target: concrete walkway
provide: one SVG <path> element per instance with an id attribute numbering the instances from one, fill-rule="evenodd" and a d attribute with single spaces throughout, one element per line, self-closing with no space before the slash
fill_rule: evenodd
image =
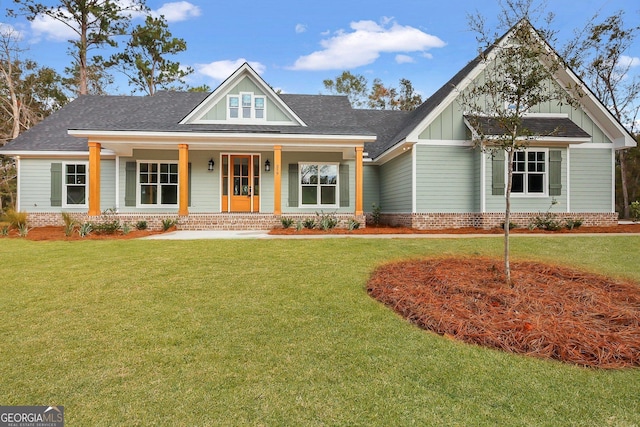
<path id="1" fill-rule="evenodd" d="M 397 239 L 401 238 L 406 239 L 418 238 L 445 239 L 478 238 L 482 237 L 493 238 L 504 238 L 503 234 L 397 234 L 328 234 L 306 235 L 270 235 L 268 230 L 217 231 L 211 230 L 194 231 L 182 230 L 148 236 L 140 239 L 151 240 L 188 240 L 211 239 L 315 239 L 338 238 L 356 238 Z M 523 233 L 511 234 L 511 237 L 552 237 L 603 236 L 603 233 L 565 233 L 549 234 L 533 233 L 529 234 Z M 629 233 L 610 233 L 606 236 L 637 236 L 637 234 Z"/>

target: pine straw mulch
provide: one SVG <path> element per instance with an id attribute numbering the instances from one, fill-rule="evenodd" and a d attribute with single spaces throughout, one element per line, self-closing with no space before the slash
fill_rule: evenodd
<path id="1" fill-rule="evenodd" d="M 640 367 L 640 284 L 617 280 L 591 273 L 533 262 L 515 262 L 511 264 L 513 287 L 509 288 L 504 283 L 503 260 L 480 258 L 438 258 L 397 262 L 377 267 L 366 286 L 369 294 L 421 328 L 463 341 L 519 354 L 556 360 L 587 367 L 609 368 Z"/>
<path id="2" fill-rule="evenodd" d="M 5 238 L 25 239 L 35 241 L 57 241 L 61 240 L 66 241 L 91 240 L 115 240 L 134 239 L 144 237 L 151 235 L 163 233 L 163 231 L 143 230 L 134 229 L 125 234 L 121 230 L 111 234 L 92 232 L 84 237 L 80 236 L 76 229 L 71 236 L 66 236 L 64 230 L 64 226 L 44 226 L 42 227 L 35 227 L 28 230 L 27 236 L 23 237 L 19 236 L 18 231 L 14 229 L 10 230 L 8 236 L 0 236 L 0 239 Z M 175 226 L 174 228 L 167 231 L 175 231 Z"/>

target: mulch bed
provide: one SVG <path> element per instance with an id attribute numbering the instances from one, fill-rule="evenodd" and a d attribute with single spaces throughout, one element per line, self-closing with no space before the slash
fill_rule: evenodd
<path id="1" fill-rule="evenodd" d="M 511 267 L 514 286 L 510 288 L 504 284 L 503 260 L 480 258 L 443 258 L 405 261 L 388 264 L 377 268 L 370 278 L 367 287 L 369 294 L 420 327 L 457 340 L 530 356 L 556 360 L 587 367 L 609 368 L 640 367 L 640 285 L 567 268 L 532 262 L 514 262 Z"/>
<path id="2" fill-rule="evenodd" d="M 93 232 L 82 238 L 76 231 L 70 236 L 66 236 L 64 232 L 64 227 L 60 226 L 47 226 L 45 227 L 36 227 L 29 229 L 26 237 L 20 237 L 16 229 L 11 229 L 8 236 L 0 236 L 0 239 L 5 238 L 23 238 L 27 240 L 39 241 L 62 240 L 68 241 L 87 240 L 94 240 L 133 239 L 161 233 L 163 231 L 140 230 L 134 229 L 125 235 L 121 231 L 111 234 L 106 234 Z"/>

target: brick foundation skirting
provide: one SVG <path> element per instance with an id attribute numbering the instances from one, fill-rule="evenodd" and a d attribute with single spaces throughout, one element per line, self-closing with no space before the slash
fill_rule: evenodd
<path id="1" fill-rule="evenodd" d="M 388 213 L 379 215 L 381 223 L 392 226 L 401 226 L 425 230 L 433 230 L 451 228 L 474 228 L 489 229 L 499 227 L 504 223 L 504 213 L 464 213 L 460 214 L 452 213 Z M 582 225 L 587 226 L 605 227 L 617 225 L 618 219 L 618 213 L 553 213 L 559 221 L 565 221 L 569 219 L 582 220 Z M 541 212 L 529 213 L 511 213 L 510 222 L 522 228 L 527 228 L 534 218 L 541 215 Z M 373 223 L 369 213 L 368 222 Z"/>
<path id="2" fill-rule="evenodd" d="M 163 226 L 163 220 L 172 219 L 178 222 L 177 228 L 181 230 L 266 230 L 282 226 L 280 218 L 291 218 L 295 223 L 309 218 L 317 220 L 319 218 L 314 214 L 284 214 L 280 216 L 269 214 L 252 213 L 248 214 L 232 213 L 197 213 L 186 216 L 179 216 L 175 214 L 148 214 L 114 213 L 97 217 L 91 217 L 84 213 L 70 213 L 71 217 L 80 223 L 118 220 L 122 223 L 127 223 L 133 228 L 140 221 L 146 221 L 148 230 L 161 230 Z M 28 227 L 63 226 L 64 222 L 61 213 L 28 213 Z M 354 219 L 359 222 L 361 228 L 366 226 L 364 215 L 358 216 L 351 214 L 332 214 L 338 221 L 338 228 L 347 228 L 350 220 Z"/>

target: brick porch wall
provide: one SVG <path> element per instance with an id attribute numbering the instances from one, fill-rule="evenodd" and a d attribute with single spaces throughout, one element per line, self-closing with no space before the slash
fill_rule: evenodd
<path id="1" fill-rule="evenodd" d="M 133 228 L 138 221 L 146 221 L 148 230 L 162 230 L 162 220 L 169 219 L 178 220 L 177 228 L 183 230 L 266 230 L 277 227 L 281 227 L 281 218 L 290 218 L 294 220 L 294 226 L 297 221 L 303 221 L 308 218 L 317 219 L 316 214 L 284 214 L 280 216 L 259 213 L 247 214 L 232 213 L 192 214 L 185 216 L 179 216 L 175 214 L 142 214 L 121 213 L 104 216 L 106 220 L 118 219 L 122 223 L 129 223 Z M 60 213 L 28 213 L 28 227 L 57 226 L 63 226 L 64 222 Z M 351 214 L 334 214 L 333 216 L 337 219 L 339 228 L 347 228 L 350 219 L 354 219 L 360 222 L 361 229 L 366 226 L 364 215 L 356 217 Z M 70 215 L 77 221 L 81 223 L 88 222 L 100 222 L 103 217 L 90 217 L 85 213 L 71 213 Z"/>
<path id="2" fill-rule="evenodd" d="M 449 228 L 461 228 L 466 227 L 487 229 L 499 227 L 504 223 L 504 213 L 466 213 L 462 214 L 448 213 L 397 213 L 395 214 L 381 214 L 381 223 L 393 226 L 401 226 L 418 229 L 433 230 Z M 584 226 L 613 226 L 618 224 L 618 213 L 556 213 L 556 218 L 560 220 L 573 219 L 581 219 Z M 542 215 L 538 212 L 532 213 L 511 213 L 511 222 L 522 228 L 528 227 L 533 218 Z M 371 224 L 371 215 L 368 219 Z"/>

